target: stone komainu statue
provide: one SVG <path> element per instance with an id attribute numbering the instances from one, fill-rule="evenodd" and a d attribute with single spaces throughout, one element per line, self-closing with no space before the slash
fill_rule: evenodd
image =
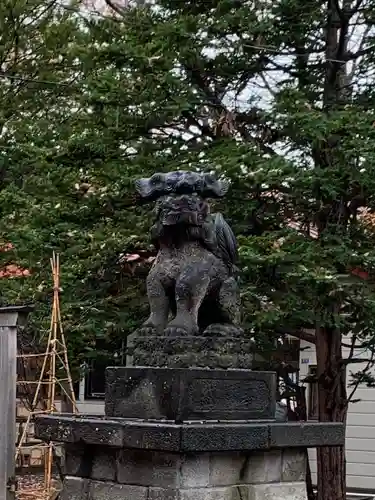
<path id="1" fill-rule="evenodd" d="M 211 215 L 207 198 L 222 198 L 228 190 L 228 183 L 216 180 L 212 175 L 181 171 L 164 174 L 156 173 L 149 178 L 136 180 L 137 192 L 144 202 L 156 201 L 156 219 L 151 231 L 152 242 L 159 251 L 147 278 L 147 290 L 151 312 L 150 316 L 141 329 L 143 334 L 162 334 L 174 336 L 203 334 L 208 335 L 237 335 L 242 332 L 239 327 L 240 313 L 238 284 L 235 276 L 237 255 L 237 243 L 233 232 L 220 213 Z"/>

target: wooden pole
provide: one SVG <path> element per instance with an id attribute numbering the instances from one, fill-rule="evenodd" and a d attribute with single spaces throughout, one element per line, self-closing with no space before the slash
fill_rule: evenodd
<path id="1" fill-rule="evenodd" d="M 16 392 L 17 370 L 17 327 L 22 326 L 26 323 L 27 315 L 33 309 L 30 307 L 9 306 L 0 308 L 0 500 L 14 500 L 16 487 L 15 478 L 15 455 L 16 433 Z"/>
<path id="2" fill-rule="evenodd" d="M 68 398 L 72 406 L 72 411 L 78 414 L 69 366 L 66 343 L 61 318 L 59 295 L 60 287 L 60 262 L 58 254 L 53 253 L 51 260 L 51 265 L 53 281 L 53 300 L 49 334 L 45 354 L 19 355 L 20 359 L 29 356 L 44 356 L 43 363 L 38 380 L 22 381 L 22 384 L 28 384 L 37 385 L 32 405 L 16 453 L 16 460 L 24 447 L 30 448 L 26 442 L 27 432 L 36 414 L 51 414 L 56 412 L 56 399 L 57 391 Z M 50 443 L 43 445 L 38 444 L 34 446 L 44 450 L 44 479 L 43 492 L 39 489 L 27 489 L 17 491 L 20 495 L 35 498 L 49 500 L 58 492 L 53 484 L 52 471 L 55 451 L 54 444 Z M 40 398 L 42 387 L 47 387 L 47 394 L 42 409 L 38 410 L 37 406 Z"/>
<path id="3" fill-rule="evenodd" d="M 76 413 L 77 409 L 71 376 L 70 372 L 64 333 L 61 318 L 59 294 L 60 290 L 60 260 L 58 254 L 53 253 L 53 256 L 50 261 L 53 279 L 53 304 L 51 320 L 50 358 L 49 377 L 49 387 L 47 411 L 51 413 L 56 411 L 55 401 L 57 384 L 64 395 L 68 397 L 72 404 L 74 413 Z M 47 498 L 51 498 L 53 492 L 52 483 L 52 476 L 53 456 L 54 448 L 53 443 L 49 443 L 49 445 L 46 456 L 45 471 L 45 486 Z M 67 377 L 64 381 L 56 377 L 57 367 L 57 361 L 60 361 L 61 366 Z M 65 390 L 66 381 L 70 392 Z M 58 352 L 62 350 L 62 357 Z"/>

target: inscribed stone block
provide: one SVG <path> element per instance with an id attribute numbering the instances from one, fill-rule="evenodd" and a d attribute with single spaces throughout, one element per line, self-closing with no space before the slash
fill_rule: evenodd
<path id="1" fill-rule="evenodd" d="M 186 370 L 167 368 L 147 368 L 111 367 L 106 369 L 106 416 L 117 417 L 149 419 L 164 419 L 176 421 L 211 419 L 245 420 L 252 419 L 269 419 L 274 417 L 275 409 L 276 375 L 272 372 L 259 372 L 247 370 L 210 370 L 193 368 Z M 212 343 L 214 339 L 203 337 L 198 347 L 199 352 L 207 343 Z M 176 338 L 174 338 L 170 348 L 176 348 Z M 229 345 L 220 338 L 214 342 L 224 342 L 223 347 Z M 195 336 L 191 341 L 195 343 L 199 340 Z M 228 362 L 228 367 L 232 367 L 231 358 Z M 163 342 L 172 341 L 164 337 Z M 183 353 L 187 350 L 183 346 Z"/>

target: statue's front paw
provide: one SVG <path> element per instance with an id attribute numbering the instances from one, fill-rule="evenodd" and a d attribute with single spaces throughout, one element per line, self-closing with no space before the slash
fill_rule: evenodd
<path id="1" fill-rule="evenodd" d="M 182 327 L 171 325 L 173 326 L 167 326 L 164 332 L 164 335 L 169 337 L 173 337 L 188 336 L 189 334 L 188 330 Z"/>
<path id="2" fill-rule="evenodd" d="M 154 336 L 158 334 L 158 333 L 155 327 L 151 325 L 144 325 L 140 327 L 137 332 L 139 336 Z"/>
<path id="3" fill-rule="evenodd" d="M 210 324 L 204 332 L 204 336 L 221 337 L 221 336 L 226 337 L 236 337 L 243 336 L 244 332 L 241 328 L 235 325 L 231 324 Z"/>
<path id="4" fill-rule="evenodd" d="M 165 329 L 164 332 L 166 336 L 176 337 L 181 336 L 193 336 L 199 333 L 198 327 L 192 316 L 187 314 L 181 314 L 177 315 L 172 321 L 171 320 Z"/>

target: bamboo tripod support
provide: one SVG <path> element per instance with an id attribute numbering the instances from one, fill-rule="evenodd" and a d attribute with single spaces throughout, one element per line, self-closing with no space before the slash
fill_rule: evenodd
<path id="1" fill-rule="evenodd" d="M 19 358 L 32 357 L 42 357 L 43 361 L 38 380 L 34 381 L 22 381 L 21 384 L 37 384 L 31 407 L 16 452 L 16 461 L 24 448 L 28 450 L 33 447 L 44 450 L 44 478 L 43 491 L 28 489 L 24 491 L 18 490 L 18 495 L 49 499 L 55 494 L 52 478 L 52 470 L 54 450 L 54 443 L 31 445 L 26 444 L 28 429 L 33 422 L 36 415 L 56 413 L 56 391 L 66 396 L 72 405 L 74 413 L 78 413 L 68 359 L 66 343 L 61 318 L 59 294 L 60 288 L 60 262 L 58 254 L 53 253 L 53 257 L 50 259 L 53 279 L 53 302 L 50 327 L 45 353 L 20 355 Z M 42 408 L 38 410 L 41 400 L 41 388 L 46 385 L 47 399 L 42 401 Z"/>

